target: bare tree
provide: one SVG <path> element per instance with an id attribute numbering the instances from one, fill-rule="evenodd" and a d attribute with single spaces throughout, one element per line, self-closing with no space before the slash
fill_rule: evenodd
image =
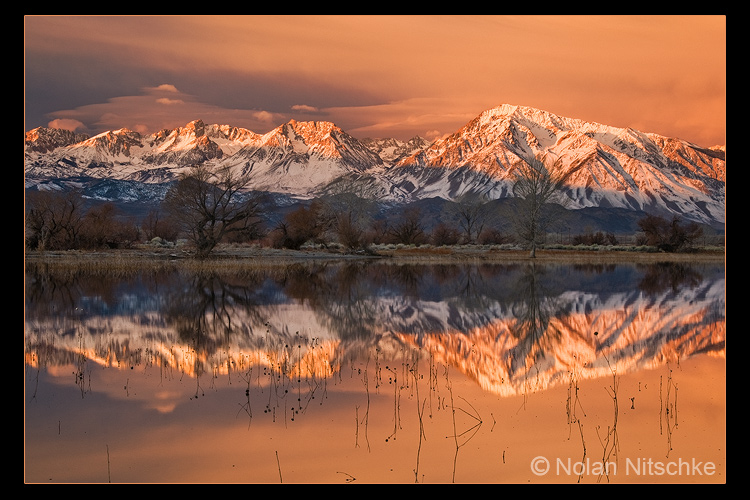
<path id="1" fill-rule="evenodd" d="M 703 235 L 703 229 L 695 222 L 690 222 L 684 225 L 678 216 L 674 216 L 671 221 L 655 215 L 648 215 L 637 222 L 643 234 L 638 236 L 639 243 L 645 244 L 657 247 L 660 251 L 671 252 L 690 250 L 695 242 Z"/>
<path id="2" fill-rule="evenodd" d="M 228 234 L 240 232 L 254 232 L 259 223 L 260 203 L 259 197 L 243 192 L 249 181 L 248 176 L 238 176 L 230 168 L 223 168 L 214 173 L 202 166 L 194 166 L 168 191 L 164 201 L 164 207 L 174 218 L 196 248 L 196 257 L 203 259 L 207 257 L 219 242 Z"/>
<path id="3" fill-rule="evenodd" d="M 26 197 L 26 217 L 25 221 L 26 233 L 26 243 L 29 248 L 44 250 L 77 248 L 85 214 L 84 199 L 80 190 L 72 190 L 65 192 L 37 191 L 29 192 Z"/>
<path id="4" fill-rule="evenodd" d="M 528 160 L 524 160 L 516 166 L 514 175 L 513 194 L 519 198 L 520 206 L 513 217 L 513 221 L 519 238 L 530 246 L 530 257 L 535 258 L 536 247 L 543 242 L 549 227 L 560 215 L 562 211 L 552 209 L 551 204 L 556 203 L 565 207 L 569 199 L 562 195 L 562 190 L 565 186 L 573 170 L 564 171 L 558 161 L 550 170 L 539 158 L 532 157 Z"/>
<path id="5" fill-rule="evenodd" d="M 428 240 L 422 220 L 422 215 L 419 207 L 407 207 L 404 211 L 400 220 L 395 223 L 390 229 L 389 234 L 393 238 L 394 242 L 408 245 L 412 244 L 417 245 L 423 244 Z"/>
<path id="6" fill-rule="evenodd" d="M 139 232 L 137 226 L 131 221 L 120 216 L 114 203 L 106 202 L 102 204 L 90 207 L 83 218 L 83 225 L 80 232 L 80 246 L 84 248 L 120 248 L 129 246 L 139 238 Z"/>
<path id="7" fill-rule="evenodd" d="M 367 229 L 371 227 L 377 207 L 377 190 L 371 180 L 366 178 L 351 178 L 347 176 L 342 176 L 331 183 L 327 186 L 324 194 L 320 199 L 322 209 L 320 213 L 322 223 L 325 228 L 335 234 L 341 244 L 352 251 L 365 245 L 364 239 Z"/>
<path id="8" fill-rule="evenodd" d="M 168 241 L 175 241 L 178 236 L 178 231 L 171 219 L 162 215 L 160 210 L 154 209 L 149 212 L 144 218 L 140 224 L 145 235 L 146 240 L 151 240 L 154 238 L 158 237 Z"/>
<path id="9" fill-rule="evenodd" d="M 489 222 L 491 215 L 488 205 L 488 199 L 482 195 L 471 193 L 465 193 L 455 200 L 455 202 L 449 204 L 446 210 L 448 217 L 456 223 L 463 233 L 463 237 L 464 243 L 470 244 L 474 244 L 487 223 Z"/>
<path id="10" fill-rule="evenodd" d="M 273 246 L 295 249 L 299 249 L 305 243 L 310 240 L 314 240 L 318 239 L 322 231 L 320 220 L 321 204 L 316 200 L 311 203 L 310 206 L 301 206 L 293 211 L 286 214 L 283 220 L 279 222 L 278 226 L 272 233 Z"/>
<path id="11" fill-rule="evenodd" d="M 430 240 L 432 244 L 438 246 L 459 244 L 458 243 L 461 237 L 459 230 L 453 226 L 444 222 L 439 222 L 434 228 L 431 235 Z"/>

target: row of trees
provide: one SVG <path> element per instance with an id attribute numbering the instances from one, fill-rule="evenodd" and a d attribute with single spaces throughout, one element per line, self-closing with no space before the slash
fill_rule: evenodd
<path id="1" fill-rule="evenodd" d="M 139 237 L 139 229 L 134 225 L 118 219 L 115 206 L 110 203 L 94 206 L 87 206 L 86 201 L 78 190 L 65 191 L 67 192 L 43 191 L 28 192 L 26 196 L 25 243 L 27 248 L 45 250 L 92 248 L 118 248 L 125 242 L 137 241 Z"/>
<path id="2" fill-rule="evenodd" d="M 513 190 L 517 203 L 513 211 L 504 215 L 512 224 L 512 235 L 497 230 L 496 217 L 486 199 L 475 195 L 466 195 L 449 204 L 440 222 L 428 230 L 418 209 L 413 207 L 406 208 L 397 219 L 374 217 L 378 205 L 374 184 L 367 180 L 342 178 L 331 184 L 323 196 L 288 213 L 269 230 L 262 226 L 267 204 L 261 195 L 249 194 L 246 190 L 249 178 L 240 176 L 228 169 L 213 171 L 197 165 L 169 190 L 159 210 L 151 212 L 138 224 L 118 218 L 113 204 L 104 204 L 87 208 L 80 192 L 70 191 L 65 193 L 39 192 L 28 193 L 26 201 L 26 244 L 28 248 L 44 250 L 79 248 L 115 248 L 158 237 L 170 241 L 183 237 L 190 241 L 198 258 L 206 258 L 220 242 L 256 241 L 264 237 L 270 246 L 297 249 L 307 242 L 326 244 L 334 241 L 351 251 L 363 250 L 373 243 L 433 244 L 438 245 L 521 242 L 529 248 L 531 258 L 535 257 L 536 249 L 544 240 L 551 225 L 562 212 L 559 205 L 566 205 L 562 190 L 570 173 L 546 167 L 543 161 L 533 158 L 517 166 Z M 643 242 L 666 251 L 678 251 L 700 236 L 700 228 L 694 224 L 684 226 L 676 219 L 670 222 L 657 217 L 647 217 L 641 224 Z M 595 242 L 613 242 L 612 235 L 603 236 L 599 233 Z M 559 206 L 557 210 L 549 210 L 553 202 Z"/>
<path id="3" fill-rule="evenodd" d="M 466 225 L 467 220 L 458 218 L 467 205 L 463 203 L 450 204 L 443 214 L 450 222 L 442 221 L 433 227 L 425 225 L 423 213 L 417 207 L 408 207 L 402 211 L 397 219 L 368 217 L 360 221 L 355 214 L 347 211 L 335 212 L 331 208 L 329 199 L 314 200 L 309 206 L 302 206 L 287 214 L 274 230 L 269 233 L 269 245 L 278 248 L 298 249 L 307 242 L 322 244 L 335 241 L 351 251 L 363 250 L 374 244 L 392 244 L 415 245 L 432 244 L 438 246 L 464 244 L 499 244 L 512 241 L 511 237 L 492 227 L 488 223 L 493 215 L 486 211 L 477 214 L 468 222 L 475 227 Z"/>

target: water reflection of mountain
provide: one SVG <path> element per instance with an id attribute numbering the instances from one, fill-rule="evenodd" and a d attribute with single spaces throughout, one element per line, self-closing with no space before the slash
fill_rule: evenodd
<path id="1" fill-rule="evenodd" d="M 25 336 L 27 363 L 47 367 L 88 360 L 116 368 L 144 364 L 167 366 L 193 376 L 237 370 L 260 364 L 288 373 L 328 376 L 358 357 L 374 355 L 384 357 L 408 350 L 460 369 L 490 392 L 511 394 L 569 381 L 571 377 L 587 378 L 652 367 L 703 352 L 724 354 L 726 336 L 724 266 L 671 264 L 645 265 L 404 265 L 358 262 L 342 264 L 322 263 L 227 272 L 147 271 L 114 276 L 102 272 L 64 271 L 27 264 Z"/>

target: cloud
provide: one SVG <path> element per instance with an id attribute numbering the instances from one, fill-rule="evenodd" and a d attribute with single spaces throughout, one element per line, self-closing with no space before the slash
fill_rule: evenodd
<path id="1" fill-rule="evenodd" d="M 303 104 L 297 104 L 299 105 L 294 105 L 290 108 L 295 111 L 310 112 L 315 112 L 320 111 L 316 107 Z"/>
<path id="2" fill-rule="evenodd" d="M 84 124 L 81 121 L 73 119 L 54 119 L 49 122 L 47 126 L 50 128 L 57 129 L 67 130 L 73 132 L 77 130 L 85 128 Z"/>
<path id="3" fill-rule="evenodd" d="M 160 96 L 165 93 L 172 94 L 182 94 L 175 85 L 169 84 L 162 84 L 155 87 L 147 87 L 143 89 L 144 93 L 155 96 Z M 183 104 L 186 102 L 182 99 L 176 99 L 171 96 L 165 96 L 163 97 L 157 97 L 155 101 L 156 103 L 169 106 Z"/>
<path id="4" fill-rule="evenodd" d="M 161 91 L 165 91 L 169 92 L 178 93 L 179 92 L 175 86 L 170 84 L 163 84 L 154 88 L 154 90 Z"/>
<path id="5" fill-rule="evenodd" d="M 274 119 L 278 116 L 276 114 L 265 111 L 252 112 L 252 116 L 259 121 L 267 124 L 272 123 Z"/>
<path id="6" fill-rule="evenodd" d="M 424 139 L 425 139 L 431 142 L 436 140 L 444 138 L 448 135 L 438 130 L 429 130 L 424 133 Z"/>
<path id="7" fill-rule="evenodd" d="M 158 98 L 156 101 L 157 103 L 167 105 L 171 105 L 184 104 L 184 101 L 180 99 L 159 98 Z"/>
<path id="8" fill-rule="evenodd" d="M 267 110 L 251 109 L 229 109 L 201 102 L 193 96 L 180 91 L 173 84 L 163 84 L 156 87 L 144 87 L 139 95 L 120 96 L 108 99 L 104 102 L 90 104 L 71 109 L 57 111 L 51 114 L 54 119 L 50 122 L 66 128 L 74 127 L 92 134 L 123 128 L 139 131 L 144 134 L 167 128 L 176 128 L 196 119 L 200 119 L 207 123 L 213 123 L 243 127 L 254 131 L 265 132 L 284 121 L 284 116 Z"/>
<path id="9" fill-rule="evenodd" d="M 155 129 L 180 126 L 194 119 L 243 127 L 260 132 L 291 119 L 328 119 L 356 136 L 404 137 L 450 134 L 484 110 L 504 103 L 534 106 L 564 116 L 619 126 L 642 126 L 643 130 L 710 144 L 724 140 L 726 96 L 726 20 L 724 16 L 298 16 L 41 16 L 25 18 L 26 124 L 46 123 L 49 119 L 76 119 L 91 131 L 140 126 Z"/>
<path id="10" fill-rule="evenodd" d="M 503 103 L 478 100 L 463 101 L 441 98 L 414 98 L 377 105 L 328 108 L 321 110 L 334 117 L 337 125 L 356 137 L 375 137 L 380 138 L 391 137 L 406 140 L 418 135 L 431 140 L 454 132 L 486 109 Z"/>

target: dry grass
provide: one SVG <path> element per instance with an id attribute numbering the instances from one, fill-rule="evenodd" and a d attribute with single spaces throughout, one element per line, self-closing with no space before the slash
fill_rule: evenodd
<path id="1" fill-rule="evenodd" d="M 415 247 L 384 247 L 367 254 L 351 254 L 322 250 L 302 250 L 298 251 L 266 248 L 254 246 L 225 246 L 217 249 L 210 258 L 202 261 L 194 259 L 189 253 L 182 250 L 141 248 L 123 250 L 95 251 L 25 252 L 25 261 L 58 266 L 70 266 L 78 268 L 101 268 L 127 270 L 159 268 L 198 268 L 202 269 L 219 268 L 247 268 L 290 265 L 295 263 L 360 259 L 374 259 L 398 262 L 421 263 L 499 262 L 576 263 L 599 263 L 702 262 L 726 262 L 726 254 L 724 249 L 714 249 L 691 253 L 671 253 L 613 250 L 543 249 L 537 251 L 535 259 L 530 259 L 528 250 L 502 249 L 478 246 L 436 247 L 429 246 Z"/>

